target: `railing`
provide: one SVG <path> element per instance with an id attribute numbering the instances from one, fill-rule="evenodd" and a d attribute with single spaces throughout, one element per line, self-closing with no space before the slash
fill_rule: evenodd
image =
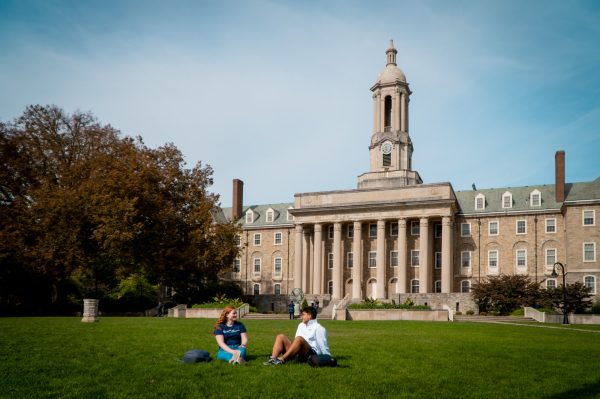
<path id="1" fill-rule="evenodd" d="M 335 320 L 337 317 L 337 310 L 343 310 L 347 309 L 348 302 L 350 298 L 350 294 L 347 294 L 345 297 L 336 304 L 333 305 L 332 314 L 332 320 Z"/>

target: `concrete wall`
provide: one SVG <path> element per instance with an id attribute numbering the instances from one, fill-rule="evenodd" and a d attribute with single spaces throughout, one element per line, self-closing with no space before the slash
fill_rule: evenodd
<path id="1" fill-rule="evenodd" d="M 347 309 L 347 320 L 407 320 L 430 321 L 448 321 L 448 311 L 442 310 L 402 310 L 396 309 L 374 310 L 367 310 Z"/>
<path id="2" fill-rule="evenodd" d="M 415 305 L 425 305 L 438 310 L 444 309 L 444 305 L 446 305 L 455 312 L 460 312 L 464 314 L 470 310 L 474 312 L 474 314 L 478 314 L 478 307 L 473 300 L 470 293 L 456 293 L 440 294 L 442 293 L 416 294 L 397 294 L 395 299 L 397 303 L 403 303 L 408 299 L 412 300 Z"/>

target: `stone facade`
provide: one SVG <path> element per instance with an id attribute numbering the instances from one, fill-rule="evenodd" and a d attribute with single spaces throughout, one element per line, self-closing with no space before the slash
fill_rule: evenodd
<path id="1" fill-rule="evenodd" d="M 595 297 L 600 276 L 600 260 L 598 253 L 600 242 L 600 178 L 587 183 L 564 183 L 565 154 L 562 150 L 556 153 L 556 183 L 548 185 L 483 189 L 455 192 L 450 183 L 423 184 L 418 172 L 411 169 L 413 145 L 408 131 L 408 105 L 411 92 L 404 74 L 396 65 L 394 47 L 392 42 L 386 52 L 387 64 L 373 88 L 374 122 L 369 149 L 370 171 L 358 176 L 357 189 L 295 194 L 294 202 L 249 206 L 242 205 L 241 181 L 234 181 L 235 202 L 231 208 L 223 208 L 220 217 L 231 219 L 233 213 L 244 230 L 240 240 L 240 255 L 229 278 L 240 283 L 245 295 L 268 296 L 268 310 L 279 311 L 292 289 L 300 287 L 307 297 L 330 295 L 333 302 L 346 297 L 351 301 L 359 301 L 367 297 L 388 300 L 411 297 L 413 301 L 440 308 L 445 305 L 456 311 L 476 310 L 468 293 L 472 284 L 492 275 L 507 274 L 524 274 L 546 286 L 561 286 L 562 280 L 548 277 L 556 261 L 565 265 L 567 284 L 579 281 L 591 287 Z"/>

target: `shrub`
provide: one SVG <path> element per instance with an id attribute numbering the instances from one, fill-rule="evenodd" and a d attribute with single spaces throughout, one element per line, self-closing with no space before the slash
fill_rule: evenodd
<path id="1" fill-rule="evenodd" d="M 515 310 L 511 313 L 511 316 L 524 316 L 524 308 L 520 308 Z"/>
<path id="2" fill-rule="evenodd" d="M 403 304 L 388 303 L 384 303 L 375 299 L 367 298 L 358 304 L 351 304 L 347 307 L 350 309 L 372 309 L 377 310 L 390 309 L 413 310 L 431 310 L 430 306 L 420 305 L 416 305 L 410 300 L 405 301 Z"/>
<path id="3" fill-rule="evenodd" d="M 474 315 L 474 311 L 472 310 L 468 310 L 467 312 L 466 310 L 466 315 Z"/>
<path id="4" fill-rule="evenodd" d="M 591 311 L 594 314 L 600 314 L 600 302 L 597 302 L 592 306 Z"/>

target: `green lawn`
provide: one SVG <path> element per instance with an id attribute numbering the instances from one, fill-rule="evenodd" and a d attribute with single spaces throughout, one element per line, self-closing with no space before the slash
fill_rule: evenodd
<path id="1" fill-rule="evenodd" d="M 99 323 L 85 324 L 78 318 L 0 318 L 0 398 L 188 398 L 259 398 L 362 398 L 375 397 L 449 398 L 600 398 L 600 326 L 575 326 L 552 328 L 474 323 L 321 321 L 329 333 L 330 346 L 341 367 L 333 369 L 311 369 L 307 364 L 289 364 L 277 367 L 263 366 L 276 333 L 294 334 L 298 321 L 274 321 L 248 320 L 250 363 L 246 366 L 235 366 L 215 361 L 207 364 L 187 365 L 178 360 L 190 348 L 205 349 L 214 354 L 216 345 L 211 333 L 214 320 L 154 318 L 104 318 Z"/>

